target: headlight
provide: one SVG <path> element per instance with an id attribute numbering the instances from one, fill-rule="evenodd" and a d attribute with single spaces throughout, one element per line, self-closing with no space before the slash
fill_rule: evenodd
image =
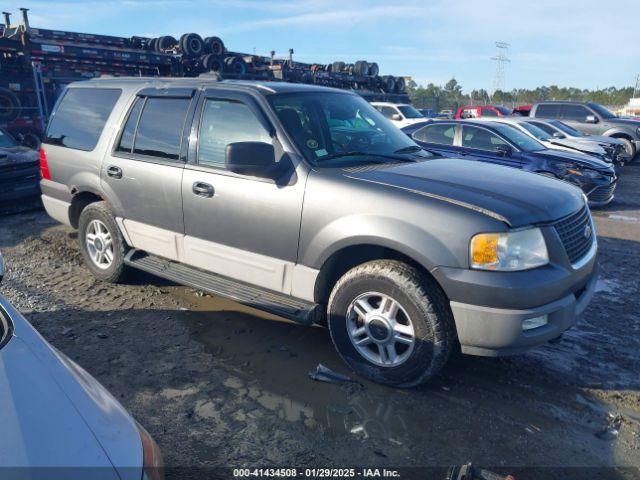
<path id="1" fill-rule="evenodd" d="M 529 228 L 531 229 L 501 233 L 484 233 L 476 235 L 472 238 L 470 246 L 470 267 L 476 269 L 502 271 L 517 271 L 530 269 L 545 265 L 549 262 L 548 252 L 542 233 L 539 228 Z"/>

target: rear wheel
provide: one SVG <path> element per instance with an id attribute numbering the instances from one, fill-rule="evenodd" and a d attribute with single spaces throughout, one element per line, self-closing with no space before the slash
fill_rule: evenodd
<path id="1" fill-rule="evenodd" d="M 445 295 L 435 281 L 407 264 L 397 261 L 383 260 L 365 263 L 350 270 L 336 284 L 329 299 L 328 310 L 328 325 L 334 345 L 345 362 L 357 373 L 376 382 L 401 387 L 410 387 L 426 382 L 441 370 L 452 352 L 455 338 L 453 319 Z"/>
<path id="2" fill-rule="evenodd" d="M 123 279 L 127 272 L 124 262 L 124 258 L 126 251 L 126 245 L 114 218 L 105 202 L 96 202 L 88 205 L 82 212 L 79 219 L 79 233 L 78 237 L 83 258 L 87 266 L 94 276 L 104 281 L 115 283 Z"/>

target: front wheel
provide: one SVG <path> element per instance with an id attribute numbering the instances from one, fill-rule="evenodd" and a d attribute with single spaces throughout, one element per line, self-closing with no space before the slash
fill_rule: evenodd
<path id="1" fill-rule="evenodd" d="M 633 162 L 636 153 L 636 149 L 634 144 L 629 140 L 625 138 L 617 138 L 622 141 L 624 145 L 623 146 L 628 156 L 629 154 L 629 162 Z"/>
<path id="2" fill-rule="evenodd" d="M 353 268 L 336 283 L 329 300 L 328 309 L 328 324 L 332 340 L 341 357 L 357 373 L 376 382 L 401 387 L 409 387 L 424 383 L 437 374 L 447 361 L 453 349 L 455 338 L 453 318 L 444 293 L 434 280 L 409 265 L 399 261 L 384 260 L 368 262 Z"/>
<path id="3" fill-rule="evenodd" d="M 78 236 L 81 252 L 85 263 L 94 276 L 101 280 L 114 283 L 123 279 L 126 273 L 126 267 L 124 263 L 126 245 L 114 217 L 105 202 L 96 202 L 88 205 L 82 212 L 79 219 L 79 232 Z"/>

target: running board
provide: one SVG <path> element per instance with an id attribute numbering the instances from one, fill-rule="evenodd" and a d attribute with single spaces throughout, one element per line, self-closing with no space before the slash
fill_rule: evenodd
<path id="1" fill-rule="evenodd" d="M 280 293 L 264 289 L 208 272 L 183 264 L 171 261 L 135 249 L 128 252 L 125 258 L 125 264 L 135 268 L 178 283 L 219 296 L 228 298 L 245 305 L 307 325 L 320 322 L 323 310 L 320 305 L 302 300 Z"/>

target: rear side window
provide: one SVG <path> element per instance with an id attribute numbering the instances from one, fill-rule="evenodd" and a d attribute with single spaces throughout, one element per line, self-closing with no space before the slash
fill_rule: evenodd
<path id="1" fill-rule="evenodd" d="M 592 113 L 585 107 L 581 105 L 565 105 L 563 109 L 562 116 L 563 119 L 579 121 L 584 122 L 587 116 Z"/>
<path id="2" fill-rule="evenodd" d="M 392 116 L 398 113 L 394 108 L 386 106 L 382 106 L 380 107 L 376 107 L 385 117 L 390 119 Z"/>
<path id="3" fill-rule="evenodd" d="M 272 140 L 268 132 L 247 105 L 236 101 L 227 100 L 207 99 L 204 106 L 200 125 L 198 155 L 198 164 L 218 168 L 225 168 L 225 151 L 228 144 L 238 142 L 262 142 L 271 144 Z"/>
<path id="4" fill-rule="evenodd" d="M 535 113 L 535 117 L 550 118 L 559 118 L 560 116 L 561 104 L 541 104 L 537 106 Z"/>
<path id="5" fill-rule="evenodd" d="M 69 88 L 64 95 L 51 119 L 47 132 L 45 142 L 51 144 L 79 150 L 90 151 L 95 148 L 108 118 L 121 93 L 121 89 L 83 88 Z"/>
<path id="6" fill-rule="evenodd" d="M 191 98 L 161 98 L 150 97 L 137 99 L 130 112 L 121 136 L 117 151 L 171 160 L 179 160 L 180 154 L 182 135 L 187 113 L 191 102 Z"/>
<path id="7" fill-rule="evenodd" d="M 488 108 L 482 108 L 482 116 L 487 117 L 497 117 L 498 115 L 498 114 L 495 110 Z"/>
<path id="8" fill-rule="evenodd" d="M 449 145 L 453 145 L 455 134 L 455 125 L 443 124 L 433 124 L 435 125 L 426 126 L 414 133 L 413 138 L 419 141 L 437 144 Z"/>

